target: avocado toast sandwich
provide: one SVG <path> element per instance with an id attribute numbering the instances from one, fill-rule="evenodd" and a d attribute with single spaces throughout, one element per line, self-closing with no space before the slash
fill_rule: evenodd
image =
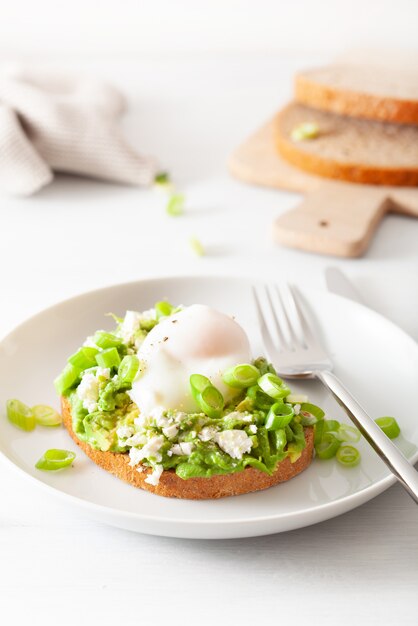
<path id="1" fill-rule="evenodd" d="M 203 305 L 174 308 L 166 302 L 161 302 L 143 313 L 128 311 L 123 318 L 115 318 L 116 327 L 112 332 L 98 331 L 74 354 L 69 357 L 67 365 L 55 381 L 57 391 L 61 397 L 64 424 L 72 438 L 96 464 L 128 483 L 162 496 L 193 499 L 206 499 L 243 494 L 264 489 L 290 479 L 308 467 L 312 459 L 314 446 L 314 423 L 324 415 L 320 408 L 308 403 L 306 397 L 293 395 L 265 358 L 252 359 L 247 335 L 234 319 Z"/>

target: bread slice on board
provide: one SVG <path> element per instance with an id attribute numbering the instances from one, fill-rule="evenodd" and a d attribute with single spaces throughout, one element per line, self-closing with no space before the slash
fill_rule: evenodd
<path id="1" fill-rule="evenodd" d="M 271 476 L 254 468 L 247 467 L 244 471 L 233 474 L 217 475 L 207 478 L 196 477 L 185 480 L 180 478 L 173 470 L 164 471 L 157 486 L 150 485 L 145 480 L 152 470 L 142 465 L 143 471 L 129 465 L 129 455 L 125 453 L 104 452 L 93 448 L 86 443 L 79 440 L 72 428 L 72 421 L 70 405 L 64 397 L 62 403 L 62 409 L 63 423 L 72 438 L 88 457 L 105 470 L 134 486 L 162 496 L 186 499 L 212 499 L 243 494 L 265 489 L 292 478 L 307 468 L 310 464 L 313 456 L 314 438 L 313 428 L 309 427 L 305 428 L 306 445 L 299 459 L 292 464 L 288 457 L 278 464 L 276 471 Z"/>
<path id="2" fill-rule="evenodd" d="M 414 72 L 400 69 L 342 64 L 300 72 L 296 75 L 294 84 L 295 98 L 299 103 L 319 109 L 344 115 L 388 122 L 418 125 L 418 71 Z"/>
<path id="3" fill-rule="evenodd" d="M 276 120 L 275 137 L 276 146 L 280 154 L 289 162 L 305 171 L 321 176 L 350 182 L 381 185 L 412 186 L 418 185 L 418 127 L 385 123 L 347 117 L 317 110 L 297 103 L 291 103 L 279 113 Z M 317 124 L 319 132 L 316 138 L 297 141 L 292 138 L 292 132 L 297 126 L 309 122 Z"/>

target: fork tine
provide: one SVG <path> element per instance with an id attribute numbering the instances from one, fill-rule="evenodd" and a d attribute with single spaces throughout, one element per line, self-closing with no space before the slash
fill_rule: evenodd
<path id="1" fill-rule="evenodd" d="M 276 308 L 278 308 L 274 306 L 272 296 L 269 289 L 265 287 L 267 298 L 270 308 L 275 328 L 280 342 L 283 349 L 292 349 L 285 337 L 283 333 L 277 313 Z"/>
<path id="2" fill-rule="evenodd" d="M 291 317 L 286 307 L 284 304 L 283 299 L 281 295 L 277 286 L 276 287 L 276 294 L 282 308 L 286 320 L 293 345 L 293 349 L 299 348 L 304 348 L 305 346 L 298 336 L 293 323 L 292 324 Z"/>
<path id="3" fill-rule="evenodd" d="M 314 334 L 311 329 L 303 312 L 298 295 L 295 288 L 288 284 L 289 296 L 294 308 L 295 313 L 298 319 L 301 329 L 303 333 L 306 347 L 313 346 L 317 346 L 318 344 Z"/>
<path id="4" fill-rule="evenodd" d="M 277 357 L 278 351 L 273 342 L 269 331 L 266 322 L 260 303 L 258 294 L 254 286 L 252 286 L 253 296 L 256 308 L 258 319 L 263 341 L 266 349 L 269 356 L 273 360 Z"/>

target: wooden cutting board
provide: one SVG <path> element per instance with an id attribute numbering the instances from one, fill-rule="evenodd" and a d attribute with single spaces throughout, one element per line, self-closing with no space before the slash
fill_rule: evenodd
<path id="1" fill-rule="evenodd" d="M 274 238 L 281 244 L 313 252 L 344 257 L 354 257 L 362 255 L 367 248 L 374 232 L 384 215 L 390 211 L 418 218 L 418 189 L 409 187 L 393 187 L 365 185 L 333 181 L 306 173 L 290 165 L 279 156 L 275 149 L 273 137 L 274 119 L 261 128 L 238 148 L 230 157 L 228 166 L 232 175 L 247 183 L 304 193 L 304 199 L 292 210 L 280 216 L 275 222 L 273 228 Z"/>

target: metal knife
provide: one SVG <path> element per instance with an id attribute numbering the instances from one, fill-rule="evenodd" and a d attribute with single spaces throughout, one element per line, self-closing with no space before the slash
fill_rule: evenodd
<path id="1" fill-rule="evenodd" d="M 365 304 L 361 296 L 343 272 L 338 267 L 327 267 L 325 270 L 325 279 L 328 288 L 331 292 L 362 304 Z"/>

